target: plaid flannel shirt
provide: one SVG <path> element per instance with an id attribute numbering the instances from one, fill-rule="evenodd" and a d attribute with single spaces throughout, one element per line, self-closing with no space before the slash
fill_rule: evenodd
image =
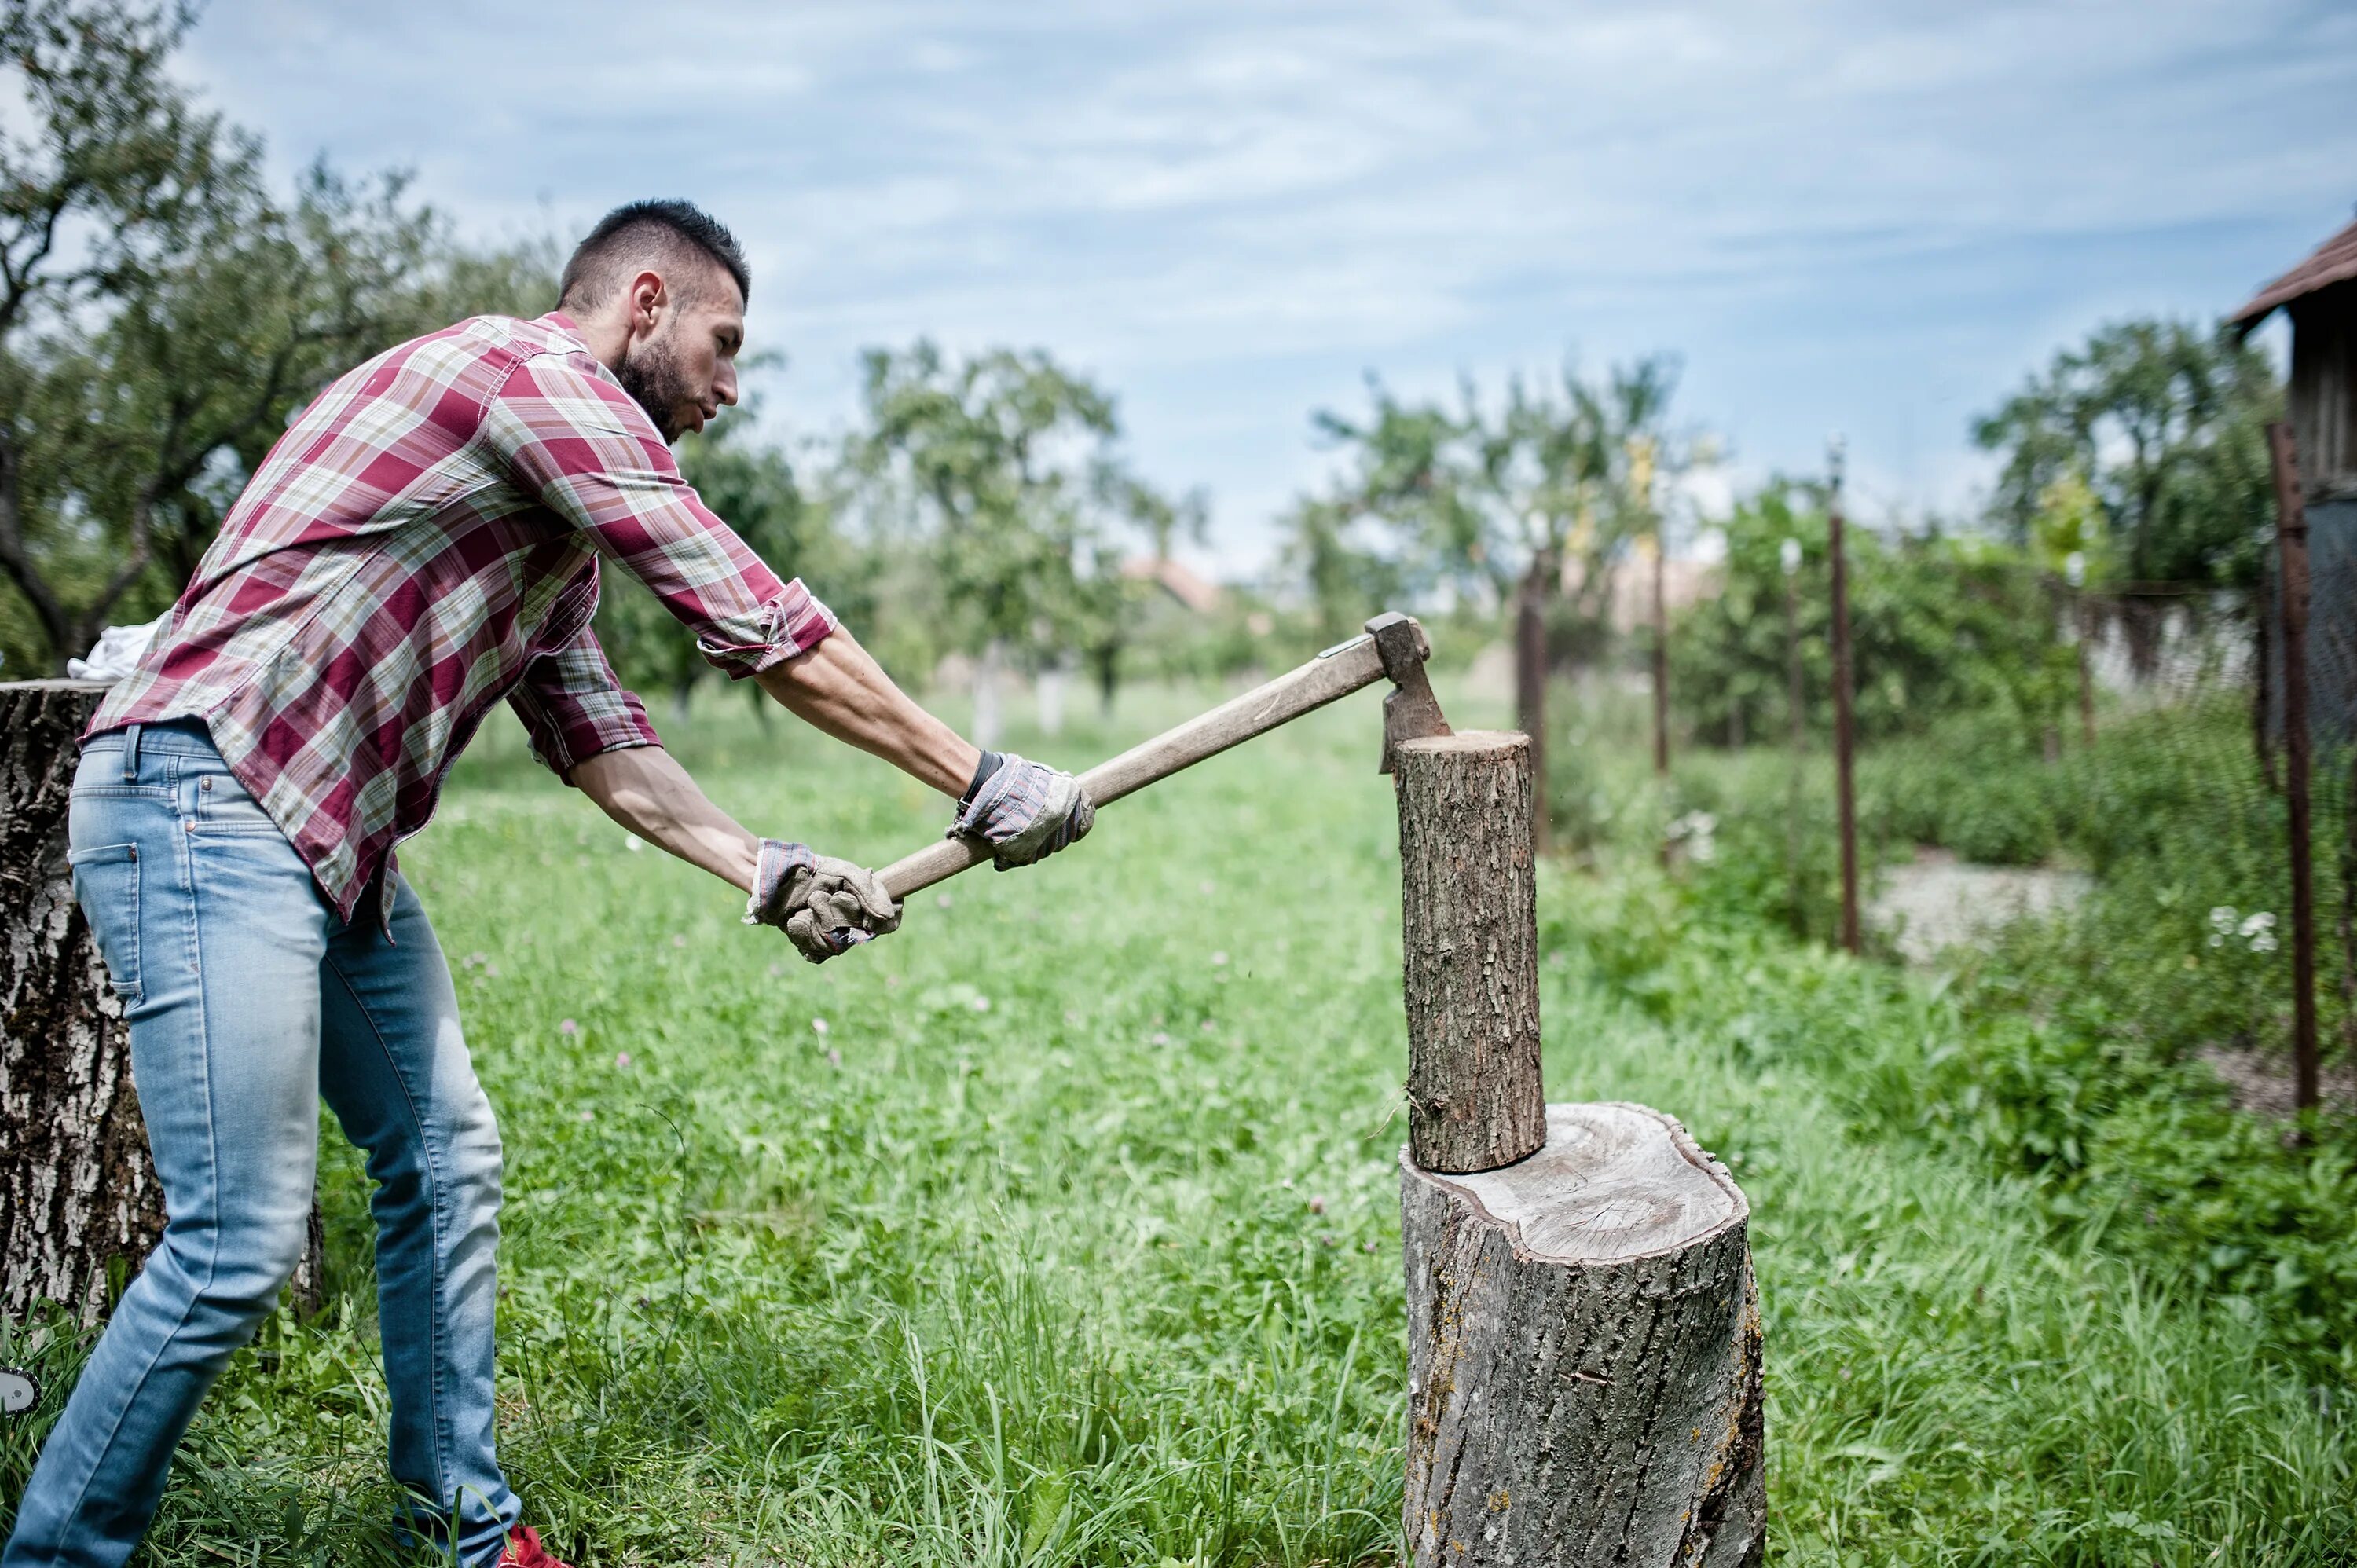
<path id="1" fill-rule="evenodd" d="M 533 321 L 479 317 L 389 350 L 336 381 L 291 424 L 249 482 L 134 673 L 113 687 L 86 734 L 177 717 L 203 718 L 223 759 L 305 858 L 323 893 L 345 919 L 382 867 L 382 916 L 390 917 L 393 845 L 427 823 L 447 771 L 494 701 L 505 696 L 529 731 L 535 754 L 562 777 L 586 757 L 660 742 L 638 698 L 622 688 L 588 625 L 598 600 L 600 553 L 645 582 L 715 665 L 740 679 L 814 647 L 836 624 L 800 581 L 781 583 L 695 495 L 650 417 L 587 349 L 572 320 L 555 312 Z"/>

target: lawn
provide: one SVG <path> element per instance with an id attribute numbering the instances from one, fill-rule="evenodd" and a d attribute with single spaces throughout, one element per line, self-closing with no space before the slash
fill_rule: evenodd
<path id="1" fill-rule="evenodd" d="M 1395 828 L 1366 695 L 1107 810 L 1089 843 L 1035 872 L 969 875 L 914 901 L 898 936 L 815 970 L 773 932 L 741 928 L 728 891 L 626 837 L 523 758 L 512 734 L 488 735 L 404 862 L 437 921 L 508 1146 L 501 1320 L 505 1455 L 531 1520 L 577 1563 L 1361 1563 L 1395 1555 L 1405 1359 L 1394 1159 L 1404 1136 Z M 1597 956 L 1663 891 L 1647 865 L 1593 875 L 1550 865 L 1541 878 L 1549 1089 L 1555 1098 L 1633 1098 L 1681 1116 L 1746 1187 L 1768 1330 L 1772 1559 L 1788 1563 L 2334 1563 L 2357 1538 L 2345 1402 L 2283 1370 L 2253 1326 L 2162 1292 L 2092 1240 L 2059 1246 L 2029 1192 L 1944 1153 L 1867 1130 L 1838 1053 L 1761 1047 L 1839 1009 L 1865 966 L 1766 937 L 1731 969 L 1673 965 L 1650 983 L 1747 994 L 1747 1008 L 1666 1006 Z M 358 1159 L 331 1141 L 325 1174 L 334 1305 L 307 1324 L 284 1315 L 235 1366 L 192 1433 L 149 1555 L 168 1563 L 392 1561 L 380 1528 L 382 1411 Z M 882 863 L 939 832 L 943 802 L 782 720 L 766 732 L 734 700 L 672 730 L 687 763 L 748 824 Z M 1112 727 L 1086 721 L 1026 752 L 1080 766 L 1187 712 L 1201 694 L 1138 692 Z M 1936 1031 L 1937 982 L 1888 983 L 1865 1016 L 1878 1029 Z M 20 1487 L 30 1427 L 6 1433 L 0 1497 Z"/>

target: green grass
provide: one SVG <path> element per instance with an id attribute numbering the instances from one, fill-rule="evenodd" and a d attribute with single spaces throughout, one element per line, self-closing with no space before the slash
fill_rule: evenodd
<path id="1" fill-rule="evenodd" d="M 741 929 L 728 891 L 624 837 L 492 736 L 404 860 L 438 924 L 509 1149 L 502 1302 L 503 1453 L 532 1520 L 576 1563 L 1361 1563 L 1395 1554 L 1405 1362 L 1394 1157 L 1403 1137 L 1395 828 L 1365 697 L 1107 810 L 1092 841 L 1036 872 L 968 875 L 915 901 L 898 936 L 817 970 L 772 932 Z M 1635 1098 L 1677 1114 L 1730 1163 L 1750 1197 L 1768 1335 L 1773 1555 L 1789 1563 L 2328 1563 L 2357 1538 L 2344 1405 L 2277 1369 L 2252 1326 L 2179 1301 L 2093 1244 L 2056 1246 L 2029 1191 L 1953 1156 L 1865 1131 L 1837 1058 L 1762 1054 L 1757 1037 L 1820 1012 L 1859 972 L 1846 960 L 1770 942 L 1745 972 L 1677 972 L 1653 983 L 1749 993 L 1749 1020 L 1649 1003 L 1642 984 L 1596 958 L 1658 886 L 1644 867 L 1598 881 L 1553 866 L 1543 878 L 1549 1086 L 1555 1098 Z M 334 1306 L 307 1325 L 283 1316 L 225 1379 L 186 1447 L 148 1560 L 174 1563 L 389 1561 L 362 1179 L 348 1149 L 326 1164 Z M 674 737 L 689 766 L 748 823 L 880 863 L 940 832 L 942 802 L 785 723 L 764 735 L 732 703 Z M 1188 694 L 1141 693 L 1122 725 L 1022 748 L 1079 765 L 1191 708 Z M 0 1497 L 15 1497 L 38 1423 L 0 1428 Z M 61 1388 L 76 1349 L 55 1337 L 37 1350 Z"/>

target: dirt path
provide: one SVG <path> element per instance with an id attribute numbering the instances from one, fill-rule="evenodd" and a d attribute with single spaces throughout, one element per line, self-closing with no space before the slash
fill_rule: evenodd
<path id="1" fill-rule="evenodd" d="M 2071 909 L 2090 891 L 2093 879 L 2087 873 L 2047 868 L 1993 867 L 1963 863 L 1946 851 L 1925 848 L 1908 865 L 1886 868 L 1880 875 L 1881 886 L 1867 908 L 1867 920 L 1872 929 L 1896 933 L 1896 947 L 1910 962 L 1930 963 L 1946 948 L 1976 940 L 1994 929 L 2026 915 L 2045 915 Z"/>

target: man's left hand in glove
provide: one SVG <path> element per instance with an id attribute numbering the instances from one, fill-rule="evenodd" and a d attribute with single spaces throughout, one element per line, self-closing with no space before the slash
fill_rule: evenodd
<path id="1" fill-rule="evenodd" d="M 990 843 L 997 870 L 1029 865 L 1082 839 L 1093 824 L 1093 806 L 1077 778 L 1015 755 L 985 751 L 946 836 L 975 836 Z"/>

